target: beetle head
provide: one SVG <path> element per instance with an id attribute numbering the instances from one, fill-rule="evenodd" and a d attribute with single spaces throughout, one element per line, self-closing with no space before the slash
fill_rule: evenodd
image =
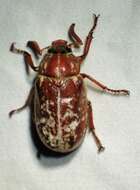
<path id="1" fill-rule="evenodd" d="M 48 53 L 70 53 L 72 51 L 70 47 L 67 43 L 67 41 L 59 39 L 60 40 L 53 41 L 49 49 L 48 48 Z"/>

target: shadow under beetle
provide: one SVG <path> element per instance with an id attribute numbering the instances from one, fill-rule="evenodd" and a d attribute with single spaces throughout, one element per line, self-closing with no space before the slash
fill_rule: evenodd
<path id="1" fill-rule="evenodd" d="M 87 55 L 93 38 L 93 33 L 97 25 L 99 14 L 97 17 L 94 13 L 93 25 L 86 38 L 82 55 L 78 56 L 75 56 L 72 51 L 72 48 L 79 48 L 83 44 L 81 39 L 74 31 L 75 24 L 72 24 L 69 29 L 68 33 L 72 43 L 68 43 L 67 41 L 60 39 L 52 42 L 50 46 L 41 49 L 36 41 L 28 41 L 26 46 L 30 48 L 38 59 L 41 55 L 42 57 L 39 65 L 37 66 L 34 65 L 31 55 L 27 51 L 21 50 L 16 48 L 14 43 L 11 44 L 10 50 L 15 53 L 23 54 L 24 59 L 27 73 L 29 73 L 29 67 L 37 73 L 37 75 L 34 81 L 33 86 L 27 99 L 24 105 L 17 109 L 13 110 L 9 113 L 10 117 L 16 112 L 20 111 L 31 104 L 31 101 L 33 101 L 34 108 L 33 113 L 33 121 L 36 127 L 37 133 L 42 143 L 48 148 L 53 151 L 63 153 L 67 153 L 72 151 L 79 147 L 83 140 L 86 132 L 87 127 L 89 127 L 93 134 L 99 152 L 105 149 L 95 132 L 91 102 L 87 98 L 84 80 L 86 78 L 97 85 L 102 91 L 116 95 L 129 95 L 129 91 L 124 89 L 120 90 L 114 90 L 107 87 L 96 80 L 90 76 L 84 73 L 80 73 L 80 67 Z"/>

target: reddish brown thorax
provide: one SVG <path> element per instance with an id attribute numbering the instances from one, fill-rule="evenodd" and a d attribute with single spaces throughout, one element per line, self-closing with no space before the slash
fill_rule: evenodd
<path id="1" fill-rule="evenodd" d="M 53 41 L 51 46 L 49 48 L 47 53 L 42 60 L 39 71 L 39 74 L 51 77 L 61 78 L 62 77 L 71 76 L 79 74 L 80 70 L 80 62 L 77 57 L 72 54 L 72 49 L 71 51 L 70 45 L 67 44 L 67 41 L 63 40 L 60 39 L 60 40 Z"/>

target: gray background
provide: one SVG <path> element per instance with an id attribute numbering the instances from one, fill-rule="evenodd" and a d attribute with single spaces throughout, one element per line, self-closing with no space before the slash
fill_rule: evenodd
<path id="1" fill-rule="evenodd" d="M 70 189 L 75 190 L 81 189 L 82 190 L 125 190 L 140 189 L 139 185 L 140 181 L 140 115 L 140 79 L 140 58 L 139 54 L 140 42 L 140 1 L 136 0 L 72 0 L 68 1 L 64 0 L 30 0 L 26 1 L 20 0 L 0 0 L 0 101 L 0 117 L 1 121 L 0 128 L 0 190 L 39 190 L 43 189 L 56 190 Z M 99 155 L 91 134 L 87 133 L 84 143 L 78 151 L 65 157 L 59 158 L 42 157 L 39 161 L 36 156 L 36 149 L 34 145 L 30 134 L 29 113 L 28 109 L 16 115 L 10 120 L 7 115 L 10 110 L 23 104 L 31 87 L 34 76 L 33 71 L 30 77 L 27 77 L 24 66 L 22 56 L 13 54 L 9 52 L 9 47 L 12 41 L 17 42 L 17 47 L 25 48 L 26 41 L 31 40 L 37 40 L 42 48 L 51 44 L 50 42 L 59 38 L 67 39 L 67 29 L 72 22 L 76 23 L 76 29 L 79 34 L 84 40 L 92 24 L 92 13 L 101 14 L 101 15 L 91 48 L 88 56 L 82 67 L 82 71 L 89 74 L 110 87 L 115 88 L 128 88 L 131 92 L 131 97 L 116 97 L 101 93 L 88 86 L 88 96 L 92 103 L 94 111 L 95 121 L 97 132 L 106 148 L 105 152 Z M 87 81 L 90 86 L 93 85 Z"/>

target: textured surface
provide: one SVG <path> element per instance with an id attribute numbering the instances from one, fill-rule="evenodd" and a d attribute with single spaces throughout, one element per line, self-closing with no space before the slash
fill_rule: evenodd
<path id="1" fill-rule="evenodd" d="M 140 45 L 140 1 L 120 0 L 72 0 L 68 1 L 64 0 L 45 0 L 30 0 L 26 1 L 20 0 L 1 0 L 0 13 L 0 96 L 1 103 L 0 109 L 0 118 L 1 122 L 0 129 L 0 190 L 36 190 L 45 189 L 56 190 L 71 189 L 75 190 L 79 189 L 84 190 L 125 190 L 140 189 L 140 148 L 139 144 L 140 130 L 140 97 L 140 57 L 139 53 Z M 8 51 L 11 42 L 17 42 L 17 47 L 25 48 L 26 40 L 37 40 L 42 48 L 49 45 L 54 40 L 58 38 L 67 39 L 67 30 L 71 23 L 75 21 L 77 32 L 84 40 L 88 32 L 92 23 L 92 12 L 101 14 L 93 43 L 88 56 L 82 68 L 82 72 L 85 72 L 93 76 L 100 81 L 113 88 L 128 88 L 131 92 L 131 97 L 116 97 L 101 93 L 91 87 L 91 83 L 88 81 L 88 96 L 92 103 L 93 107 L 95 124 L 98 134 L 106 148 L 105 152 L 99 155 L 91 134 L 87 133 L 84 143 L 79 150 L 65 157 L 58 158 L 42 156 L 39 161 L 36 156 L 37 151 L 32 139 L 30 129 L 30 119 L 28 109 L 16 115 L 10 120 L 7 115 L 10 110 L 23 104 L 31 86 L 34 75 L 34 73 L 29 77 L 26 76 L 25 69 L 22 56 L 13 54 Z M 77 55 L 80 52 L 76 51 Z"/>

